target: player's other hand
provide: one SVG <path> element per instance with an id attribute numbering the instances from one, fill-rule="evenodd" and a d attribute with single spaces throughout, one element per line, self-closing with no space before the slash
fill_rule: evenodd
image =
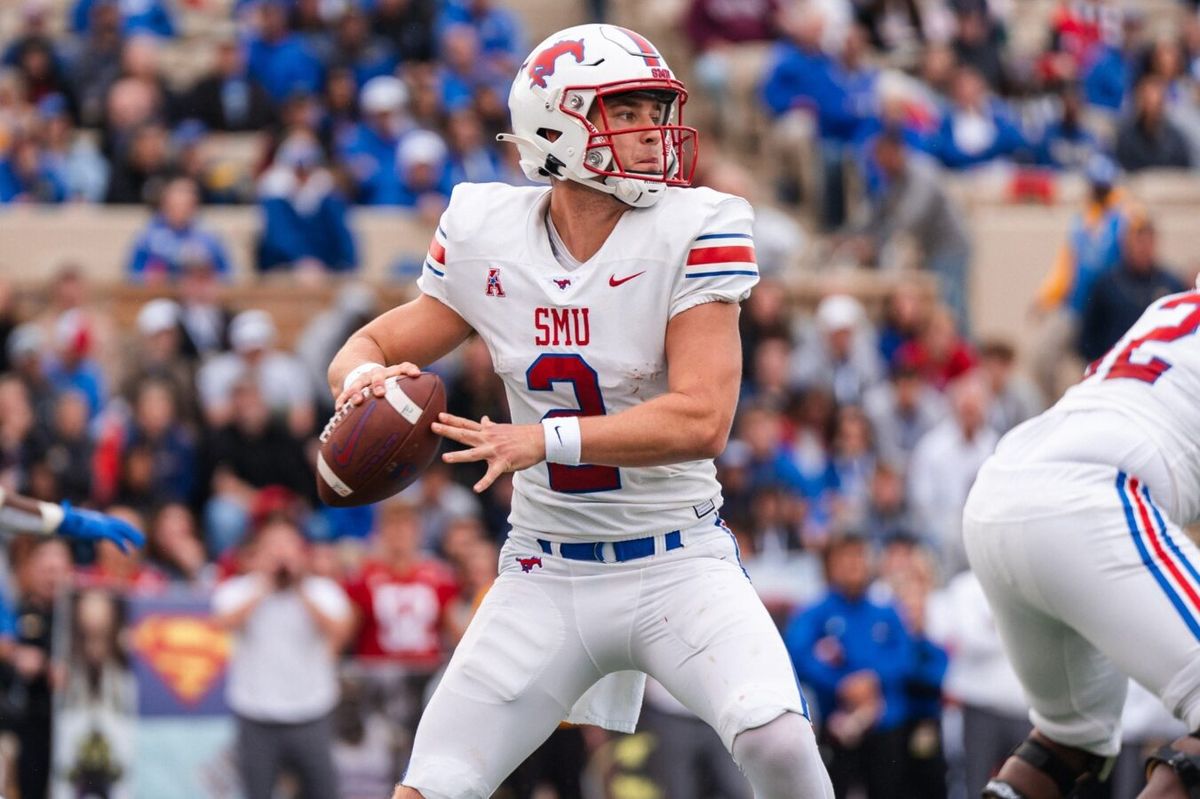
<path id="1" fill-rule="evenodd" d="M 499 476 L 535 465 L 545 459 L 545 445 L 542 425 L 495 424 L 486 416 L 477 422 L 443 412 L 432 426 L 434 432 L 468 447 L 468 449 L 444 453 L 442 457 L 446 463 L 487 462 L 487 472 L 473 487 L 477 493 L 486 490 Z"/>
<path id="2" fill-rule="evenodd" d="M 335 398 L 335 409 L 339 409 L 348 401 L 355 405 L 361 404 L 365 399 L 364 389 L 370 388 L 369 393 L 376 397 L 382 398 L 385 393 L 384 381 L 390 377 L 399 376 L 418 377 L 421 373 L 420 368 L 411 362 L 404 362 L 395 365 L 373 370 L 362 375 Z"/>
<path id="3" fill-rule="evenodd" d="M 56 532 L 61 535 L 80 539 L 95 540 L 106 539 L 113 542 L 124 552 L 128 553 L 130 549 L 143 547 L 145 542 L 143 534 L 123 520 L 91 510 L 74 508 L 67 502 L 63 502 L 64 517 Z"/>

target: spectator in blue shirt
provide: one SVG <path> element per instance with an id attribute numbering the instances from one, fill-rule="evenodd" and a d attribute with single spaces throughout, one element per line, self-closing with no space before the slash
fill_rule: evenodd
<path id="1" fill-rule="evenodd" d="M 1059 90 L 1058 97 L 1061 104 L 1058 117 L 1045 127 L 1035 149 L 1035 160 L 1040 165 L 1075 171 L 1083 171 L 1090 157 L 1100 149 L 1097 139 L 1085 126 L 1083 118 L 1083 99 L 1076 85 L 1068 85 Z"/>
<path id="2" fill-rule="evenodd" d="M 13 145 L 7 156 L 0 163 L 0 203 L 60 203 L 67 197 L 67 188 L 51 159 L 33 139 L 23 139 Z"/>
<path id="3" fill-rule="evenodd" d="M 249 74 L 259 81 L 277 104 L 297 92 L 314 94 L 319 92 L 323 79 L 323 67 L 298 35 L 294 34 L 288 29 L 286 0 L 264 0 L 260 9 L 260 22 L 258 35 L 249 41 L 247 61 Z"/>
<path id="4" fill-rule="evenodd" d="M 472 108 L 465 108 L 450 115 L 447 124 L 447 134 L 449 149 L 449 181 L 452 186 L 462 182 L 504 182 L 504 171 L 502 161 L 495 149 L 488 146 L 481 121 L 477 113 Z"/>
<path id="5" fill-rule="evenodd" d="M 347 221 L 348 204 L 337 190 L 332 175 L 323 167 L 320 149 L 314 137 L 305 133 L 295 133 L 281 145 L 272 166 L 259 182 L 260 206 L 264 218 L 262 238 L 258 247 L 257 264 L 260 271 L 291 269 L 309 277 L 316 277 L 327 271 L 351 271 L 357 264 L 356 246 Z"/>
<path id="6" fill-rule="evenodd" d="M 159 201 L 157 213 L 135 243 L 128 268 L 130 278 L 139 282 L 159 282 L 175 279 L 181 275 L 186 263 L 197 260 L 208 261 L 219 275 L 226 276 L 230 270 L 229 261 L 225 246 L 217 236 L 201 227 L 197 221 L 199 206 L 199 191 L 194 181 L 187 177 L 177 177 L 165 185 Z"/>
<path id="7" fill-rule="evenodd" d="M 176 28 L 168 0 L 77 0 L 71 14 L 71 30 L 76 33 L 89 33 L 93 7 L 109 2 L 117 6 L 121 14 L 123 31 L 127 34 L 132 33 L 148 33 L 169 39 L 176 35 Z"/>
<path id="8" fill-rule="evenodd" d="M 952 169 L 964 169 L 1001 159 L 1014 158 L 1027 147 L 1026 139 L 1015 123 L 1004 103 L 991 95 L 979 73 L 968 67 L 960 67 L 954 78 L 951 103 L 944 114 L 940 128 L 935 138 L 934 152 L 944 165 Z"/>
<path id="9" fill-rule="evenodd" d="M 469 25 L 455 24 L 445 28 L 440 39 L 441 47 L 441 62 L 437 74 L 441 87 L 443 108 L 450 113 L 472 104 L 479 94 L 500 84 L 505 87 L 499 96 L 507 96 L 507 88 L 511 81 L 512 71 L 506 70 L 487 60 L 482 52 L 482 47 L 477 30 Z"/>
<path id="10" fill-rule="evenodd" d="M 68 391 L 78 391 L 87 401 L 89 419 L 95 421 L 107 396 L 107 387 L 103 371 L 91 353 L 94 335 L 84 313 L 78 309 L 71 309 L 60 314 L 54 325 L 55 356 L 47 365 L 46 376 L 56 395 Z"/>
<path id="11" fill-rule="evenodd" d="M 439 23 L 440 32 L 444 32 L 447 27 L 462 24 L 469 25 L 476 31 L 484 57 L 495 68 L 508 73 L 517 67 L 526 51 L 523 32 L 519 18 L 512 10 L 498 7 L 494 0 L 449 0 L 443 9 Z"/>
<path id="12" fill-rule="evenodd" d="M 402 137 L 411 128 L 407 113 L 408 92 L 402 81 L 392 76 L 380 76 L 370 80 L 363 87 L 359 99 L 362 121 L 351 129 L 338 146 L 339 158 L 348 168 L 356 188 L 358 202 L 369 205 L 399 205 L 396 180 L 396 153 Z"/>
<path id="13" fill-rule="evenodd" d="M 362 10 L 351 8 L 337 22 L 336 32 L 333 44 L 337 63 L 351 68 L 359 88 L 374 77 L 393 74 L 398 63 L 397 55 L 393 46 L 387 39 L 373 34 L 366 15 Z"/>
<path id="14" fill-rule="evenodd" d="M 864 783 L 869 799 L 899 799 L 904 796 L 905 728 L 908 712 L 905 684 L 912 669 L 912 642 L 893 606 L 873 603 L 866 595 L 873 578 L 869 545 L 858 535 L 838 535 L 829 540 L 823 561 L 828 590 L 823 599 L 792 617 L 783 636 L 800 680 L 812 690 L 820 710 L 820 736 L 833 753 L 829 768 L 836 795 L 842 798 L 855 784 Z"/>

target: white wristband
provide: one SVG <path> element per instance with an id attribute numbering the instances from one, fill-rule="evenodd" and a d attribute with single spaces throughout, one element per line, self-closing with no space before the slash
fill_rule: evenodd
<path id="1" fill-rule="evenodd" d="M 581 457 L 581 436 L 579 418 L 574 415 L 542 419 L 546 453 L 545 462 L 579 466 Z"/>
<path id="2" fill-rule="evenodd" d="M 356 367 L 347 374 L 343 382 L 343 392 L 347 389 L 359 378 L 365 374 L 372 371 L 385 368 L 383 365 L 373 362 L 365 362 Z"/>

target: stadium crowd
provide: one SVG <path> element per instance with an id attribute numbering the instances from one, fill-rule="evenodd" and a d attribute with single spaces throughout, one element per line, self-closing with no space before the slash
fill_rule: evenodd
<path id="1" fill-rule="evenodd" d="M 318 638 L 357 663 L 400 666 L 418 696 L 456 643 L 494 573 L 512 490 L 506 477 L 478 497 L 470 491 L 477 469 L 436 464 L 410 490 L 378 507 L 340 510 L 319 505 L 313 470 L 317 432 L 332 410 L 324 369 L 345 337 L 381 309 L 372 289 L 355 281 L 354 205 L 398 206 L 433 226 L 459 181 L 525 181 L 493 135 L 507 127 L 506 89 L 529 43 L 522 18 L 498 0 L 238 0 L 211 36 L 212 67 L 186 86 L 170 79 L 162 55 L 178 35 L 181 10 L 170 0 L 77 0 L 60 20 L 43 0 L 26 0 L 0 70 L 0 203 L 145 203 L 156 213 L 129 248 L 128 281 L 160 290 L 127 330 L 116 324 L 80 262 L 44 279 L 39 303 L 0 282 L 0 485 L 37 497 L 106 509 L 147 531 L 146 552 L 15 539 L 0 575 L 0 720 L 18 734 L 20 799 L 47 795 L 54 595 L 69 585 L 148 593 L 183 586 L 217 591 L 215 610 L 243 642 L 231 666 L 230 702 L 243 739 L 309 765 L 303 784 L 329 786 L 334 731 L 325 722 L 339 701 L 332 660 L 287 673 L 309 689 L 298 704 L 271 669 L 291 668 Z M 1004 660 L 961 548 L 960 512 L 975 472 L 1001 435 L 1056 397 L 1063 360 L 1085 363 L 1103 353 L 1152 299 L 1183 286 L 1157 259 L 1154 223 L 1122 189 L 1123 173 L 1200 164 L 1200 16 L 1181 5 L 1169 37 L 1152 31 L 1142 10 L 1101 0 L 1062 0 L 1040 51 L 1020 54 L 1009 43 L 1020 3 L 979 0 L 852 2 L 848 0 L 690 0 L 678 19 L 703 137 L 718 144 L 702 165 L 700 182 L 751 197 L 758 210 L 756 240 L 763 279 L 742 310 L 743 392 L 729 447 L 718 461 L 727 521 L 780 626 L 809 696 L 840 797 L 859 782 L 869 798 L 973 795 L 1028 728 L 1019 689 Z M 1078 171 L 1091 187 L 1034 309 L 1047 342 L 1027 375 L 1011 341 L 974 338 L 967 309 L 972 235 L 943 175 L 987 168 L 1029 176 Z M 284 341 L 269 311 L 239 305 L 227 244 L 203 224 L 205 206 L 255 203 L 261 220 L 254 264 L 314 281 L 342 272 L 332 304 L 292 341 Z M 663 693 L 651 689 L 644 721 L 679 756 L 659 758 L 655 777 L 668 797 L 749 797 L 737 772 L 666 768 L 670 762 L 703 762 L 715 739 Z M 824 296 L 809 315 L 792 305 L 787 283 L 797 250 L 818 239 L 847 259 L 896 274 L 880 310 L 845 292 Z M 434 369 L 446 379 L 451 413 L 506 419 L 505 398 L 485 347 L 475 339 Z M 510 782 L 515 797 L 551 781 L 562 798 L 577 796 L 584 757 L 603 743 L 593 730 L 563 729 Z M 297 600 L 258 604 L 245 616 L 226 611 L 255 574 Z M 249 164 L 226 160 L 214 136 L 265 131 Z M 771 153 L 770 196 L 755 196 L 756 171 L 736 165 Z M 246 783 L 269 795 L 272 765 L 242 763 Z M 1137 780 L 1137 754 L 1111 796 L 1124 797 Z M 911 261 L 937 278 L 935 289 L 897 267 Z M 399 741 L 416 718 L 411 705 L 395 719 Z M 277 742 L 278 724 L 295 725 L 298 735 Z"/>

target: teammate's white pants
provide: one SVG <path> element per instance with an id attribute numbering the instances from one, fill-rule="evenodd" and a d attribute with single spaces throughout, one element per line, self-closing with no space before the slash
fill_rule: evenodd
<path id="1" fill-rule="evenodd" d="M 992 461 L 981 470 L 964 509 L 964 542 L 970 562 L 986 594 L 1007 653 L 1025 689 L 1034 725 L 1054 740 L 1108 757 L 1119 750 L 1119 723 L 1129 675 L 1153 692 L 1194 731 L 1200 724 L 1200 551 L 1175 524 L 1165 517 L 1142 481 L 1111 466 L 1069 462 L 1029 463 Z"/>
<path id="2" fill-rule="evenodd" d="M 728 750 L 739 732 L 767 724 L 787 711 L 808 715 L 782 639 L 742 569 L 732 536 L 715 522 L 715 513 L 682 534 L 684 547 L 622 564 L 573 561 L 543 553 L 533 537 L 513 531 L 502 551 L 500 573 L 454 655 L 419 724 L 404 785 L 415 788 L 429 799 L 488 799 L 505 777 L 545 740 L 582 694 L 601 677 L 614 671 L 637 670 L 652 674 L 679 700 L 717 730 Z M 819 761 L 815 741 L 811 737 L 797 739 L 794 756 Z M 813 786 L 798 786 L 795 797 L 824 797 L 824 786 L 816 779 Z"/>

